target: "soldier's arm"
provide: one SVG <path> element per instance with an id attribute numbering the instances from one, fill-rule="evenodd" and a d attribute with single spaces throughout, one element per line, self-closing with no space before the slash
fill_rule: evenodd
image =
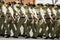
<path id="1" fill-rule="evenodd" d="M 58 15 L 56 14 L 57 12 L 54 8 L 53 10 L 53 17 L 56 17 Z"/>
<path id="2" fill-rule="evenodd" d="M 33 15 L 38 21 L 38 18 L 36 10 L 34 8 L 33 13 L 34 13 Z"/>
<path id="3" fill-rule="evenodd" d="M 51 13 L 48 13 L 50 18 L 50 22 L 53 23 L 53 16 L 52 18 Z"/>
<path id="4" fill-rule="evenodd" d="M 46 23 L 45 18 L 45 11 L 43 9 L 41 15 L 44 22 Z"/>

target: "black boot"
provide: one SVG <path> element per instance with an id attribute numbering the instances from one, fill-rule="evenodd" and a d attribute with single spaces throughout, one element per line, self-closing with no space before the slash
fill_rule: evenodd
<path id="1" fill-rule="evenodd" d="M 3 35 L 1 34 L 0 34 L 1 37 Z"/>
<path id="2" fill-rule="evenodd" d="M 33 37 L 30 38 L 37 39 L 37 37 L 35 37 L 33 36 Z"/>
<path id="3" fill-rule="evenodd" d="M 20 36 L 21 36 L 21 34 L 17 35 Z"/>
<path id="4" fill-rule="evenodd" d="M 50 39 L 54 39 L 54 37 L 50 37 Z"/>
<path id="5" fill-rule="evenodd" d="M 25 38 L 30 38 L 30 36 L 25 36 Z"/>
<path id="6" fill-rule="evenodd" d="M 6 33 L 5 38 L 9 38 L 11 36 L 7 34 Z"/>
<path id="7" fill-rule="evenodd" d="M 14 38 L 18 38 L 18 36 L 14 36 L 16 35 L 12 36 Z"/>
<path id="8" fill-rule="evenodd" d="M 42 36 L 40 35 L 36 36 L 42 38 Z"/>
<path id="9" fill-rule="evenodd" d="M 6 36 L 4 35 L 6 34 L 1 34 L 2 37 Z"/>
<path id="10" fill-rule="evenodd" d="M 48 39 L 50 37 L 48 36 L 45 38 L 43 39 Z"/>
<path id="11" fill-rule="evenodd" d="M 55 37 L 53 37 L 59 39 L 59 37 L 57 36 Z"/>

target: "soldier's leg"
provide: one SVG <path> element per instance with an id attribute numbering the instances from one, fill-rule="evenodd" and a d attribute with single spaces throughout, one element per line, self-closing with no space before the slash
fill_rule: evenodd
<path id="1" fill-rule="evenodd" d="M 37 30 L 36 20 L 32 19 L 31 26 L 33 34 L 32 38 L 36 38 L 35 39 L 37 38 L 36 30 L 37 32 L 36 28 Z"/>
<path id="2" fill-rule="evenodd" d="M 23 33 L 26 37 L 27 33 L 27 22 L 23 24 L 24 29 L 24 33 Z"/>
<path id="3" fill-rule="evenodd" d="M 55 31 L 53 32 L 57 35 L 53 37 L 58 38 L 59 38 L 59 28 L 57 27 L 55 27 Z"/>
<path id="4" fill-rule="evenodd" d="M 38 35 L 38 23 L 35 19 L 34 21 L 31 25 L 33 26 L 31 26 L 33 33 L 33 38 L 35 38 L 36 39 Z"/>
<path id="5" fill-rule="evenodd" d="M 2 25 L 0 22 L 0 37 L 2 33 L 1 27 Z"/>
<path id="6" fill-rule="evenodd" d="M 27 34 L 26 38 L 29 38 L 30 36 L 29 32 L 30 32 L 31 28 L 31 25 L 32 19 L 28 19 L 30 20 L 27 20 L 27 29 L 28 31 L 26 32 Z"/>
<path id="7" fill-rule="evenodd" d="M 6 38 L 10 37 L 10 28 L 9 28 L 7 23 L 4 23 L 4 27 L 6 31 L 6 37 L 5 35 Z"/>
<path id="8" fill-rule="evenodd" d="M 17 33 L 20 37 L 21 35 L 21 30 L 20 32 L 21 22 L 21 18 L 18 23 L 17 21 L 17 24 L 15 23 L 17 29 Z"/>
<path id="9" fill-rule="evenodd" d="M 18 37 L 19 34 L 18 29 L 18 23 L 16 18 L 14 22 L 16 29 L 16 36 Z"/>
<path id="10" fill-rule="evenodd" d="M 17 27 L 17 33 L 20 37 L 21 34 L 21 32 L 20 28 L 23 23 L 24 23 L 24 18 L 20 18 L 18 23 L 14 25 L 17 25 L 16 29 Z"/>
<path id="11" fill-rule="evenodd" d="M 33 38 L 35 35 L 34 36 L 36 29 L 35 31 L 34 23 L 35 25 L 34 19 L 32 19 L 31 26 L 33 33 Z"/>
<path id="12" fill-rule="evenodd" d="M 56 34 L 56 38 L 59 38 L 59 33 L 60 23 L 60 19 L 58 20 L 57 21 L 54 26 L 54 32 L 52 33 Z"/>
<path id="13" fill-rule="evenodd" d="M 27 25 L 27 21 L 26 23 L 25 18 L 22 19 L 22 24 L 24 28 L 23 32 L 23 36 L 27 36 L 26 35 L 27 29 L 26 31 Z"/>
<path id="14" fill-rule="evenodd" d="M 50 19 L 47 19 L 46 22 L 47 22 L 46 25 L 46 29 L 45 33 L 46 39 L 49 38 L 49 34 L 50 30 L 49 31 L 50 23 Z M 48 31 L 47 29 L 48 27 Z"/>
<path id="15" fill-rule="evenodd" d="M 42 38 L 44 36 L 45 38 L 46 26 L 46 25 L 43 21 L 41 28 L 42 28 L 41 34 Z"/>
<path id="16" fill-rule="evenodd" d="M 38 37 L 42 37 L 42 31 L 41 33 L 42 30 L 42 25 L 43 27 L 42 23 L 43 24 L 42 18 L 40 21 L 39 19 L 38 30 Z"/>
<path id="17" fill-rule="evenodd" d="M 55 21 L 54 26 L 53 24 L 54 30 L 52 32 L 52 38 L 55 38 L 53 37 L 58 38 L 59 38 L 59 32 L 58 32 L 60 24 L 60 20 L 56 20 L 58 21 Z M 56 37 L 55 35 L 56 33 Z"/>
<path id="18" fill-rule="evenodd" d="M 54 26 L 56 22 L 56 20 L 54 20 L 52 26 L 52 30 L 51 37 L 54 38 L 55 32 L 54 34 L 55 29 L 54 31 Z"/>
<path id="19" fill-rule="evenodd" d="M 51 37 L 52 29 L 52 24 L 50 23 L 48 31 L 49 35 L 49 37 Z"/>
<path id="20" fill-rule="evenodd" d="M 12 21 L 10 22 L 10 29 L 12 29 L 15 38 L 17 38 L 17 35 L 16 35 L 16 30 L 15 30 L 15 27 L 14 24 L 12 23 Z M 11 31 L 11 30 L 10 31 Z"/>
<path id="21" fill-rule="evenodd" d="M 0 19 L 0 35 L 2 35 L 2 31 L 1 27 L 3 23 L 2 22 L 1 17 Z"/>
<path id="22" fill-rule="evenodd" d="M 3 27 L 1 31 L 3 32 L 1 32 L 3 37 L 5 34 L 5 29 L 4 25 L 3 26 Z M 1 17 L 1 26 L 3 24 L 4 24 L 5 19 L 4 17 Z"/>
<path id="23" fill-rule="evenodd" d="M 36 21 L 34 25 L 36 30 L 35 36 L 37 37 L 39 32 L 38 27 L 38 21 Z"/>

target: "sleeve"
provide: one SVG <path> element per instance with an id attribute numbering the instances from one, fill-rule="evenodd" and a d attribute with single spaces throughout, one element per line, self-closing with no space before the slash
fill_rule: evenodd
<path id="1" fill-rule="evenodd" d="M 24 7 L 21 7 L 21 10 L 24 15 L 26 14 L 25 11 Z"/>
<path id="2" fill-rule="evenodd" d="M 17 10 L 16 5 L 14 5 L 14 8 L 17 13 L 18 10 L 18 8 Z"/>
<path id="3" fill-rule="evenodd" d="M 53 14 L 56 15 L 56 13 L 57 13 L 55 9 L 53 9 Z"/>
<path id="4" fill-rule="evenodd" d="M 35 9 L 33 9 L 34 14 L 36 15 L 37 13 Z"/>
<path id="5" fill-rule="evenodd" d="M 8 8 L 10 13 L 11 13 L 11 16 L 13 16 L 14 12 L 12 8 L 10 7 Z"/>
<path id="6" fill-rule="evenodd" d="M 47 9 L 49 15 L 51 15 L 51 10 L 49 9 Z"/>
<path id="7" fill-rule="evenodd" d="M 3 5 L 2 7 L 2 11 L 5 15 L 7 11 L 7 10 Z"/>

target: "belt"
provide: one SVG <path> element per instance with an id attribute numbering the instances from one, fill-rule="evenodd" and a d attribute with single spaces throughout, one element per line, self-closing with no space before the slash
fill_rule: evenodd
<path id="1" fill-rule="evenodd" d="M 41 20 L 43 18 L 38 19 Z"/>
<path id="2" fill-rule="evenodd" d="M 1 17 L 4 17 L 4 15 L 1 15 Z"/>
<path id="3" fill-rule="evenodd" d="M 50 18 L 45 18 L 48 19 L 52 19 Z"/>
<path id="4" fill-rule="evenodd" d="M 32 19 L 30 16 L 29 19 Z"/>
<path id="5" fill-rule="evenodd" d="M 20 18 L 24 18 L 26 17 L 22 17 Z"/>
<path id="6" fill-rule="evenodd" d="M 58 21 L 60 18 L 57 18 Z"/>

